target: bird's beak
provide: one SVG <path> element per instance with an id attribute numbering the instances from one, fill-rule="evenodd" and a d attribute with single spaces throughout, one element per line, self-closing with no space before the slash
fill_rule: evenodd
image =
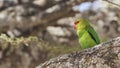
<path id="1" fill-rule="evenodd" d="M 74 24 L 74 29 L 76 29 L 76 24 Z"/>

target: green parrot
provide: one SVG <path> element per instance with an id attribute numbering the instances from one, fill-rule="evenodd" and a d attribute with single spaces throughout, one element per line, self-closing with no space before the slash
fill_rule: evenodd
<path id="1" fill-rule="evenodd" d="M 74 30 L 75 28 L 79 39 L 79 43 L 80 43 L 82 49 L 90 48 L 91 47 L 95 46 L 95 45 L 100 43 L 100 40 L 96 32 L 93 28 L 89 23 L 87 20 L 81 18 L 76 20 L 75 19 L 74 26 Z"/>

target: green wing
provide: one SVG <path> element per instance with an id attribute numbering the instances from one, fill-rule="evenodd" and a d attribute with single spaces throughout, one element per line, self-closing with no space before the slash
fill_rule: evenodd
<path id="1" fill-rule="evenodd" d="M 87 30 L 91 37 L 96 43 L 97 44 L 101 43 L 100 42 L 99 38 L 95 30 L 90 26 L 86 28 L 88 29 Z"/>

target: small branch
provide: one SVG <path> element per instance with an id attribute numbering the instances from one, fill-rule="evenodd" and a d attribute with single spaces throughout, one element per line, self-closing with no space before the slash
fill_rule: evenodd
<path id="1" fill-rule="evenodd" d="M 112 2 L 108 0 L 102 0 L 112 4 L 117 6 L 120 7 L 120 5 Z"/>

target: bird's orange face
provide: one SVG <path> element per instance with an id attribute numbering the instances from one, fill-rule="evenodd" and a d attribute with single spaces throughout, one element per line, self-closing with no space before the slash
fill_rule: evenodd
<path id="1" fill-rule="evenodd" d="M 76 29 L 76 25 L 80 22 L 79 21 L 75 21 L 74 24 L 74 29 Z"/>

